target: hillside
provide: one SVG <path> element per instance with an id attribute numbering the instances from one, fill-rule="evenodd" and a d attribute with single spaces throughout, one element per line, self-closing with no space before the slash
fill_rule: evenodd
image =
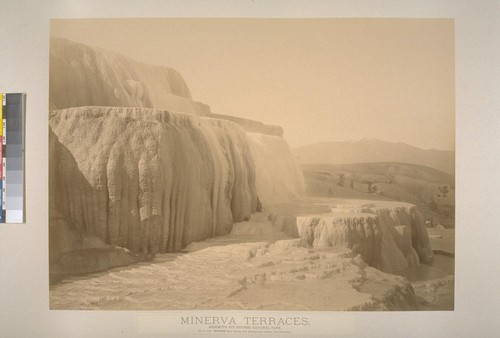
<path id="1" fill-rule="evenodd" d="M 316 143 L 299 147 L 291 150 L 295 157 L 301 164 L 310 163 L 320 163 L 343 164 L 356 163 L 379 162 L 392 162 L 416 164 L 432 168 L 454 175 L 455 160 L 455 153 L 452 151 L 436 150 L 432 149 L 425 150 L 403 143 L 396 143 L 384 141 L 376 139 L 362 139 L 362 140 L 346 142 L 326 142 Z"/>
<path id="2" fill-rule="evenodd" d="M 416 165 L 401 163 L 383 163 L 331 164 L 303 164 L 302 168 L 306 183 L 308 196 L 346 198 L 360 198 L 376 200 L 393 200 L 407 202 L 419 206 L 425 218 L 435 225 L 440 224 L 450 227 L 454 227 L 455 189 L 454 176 L 432 168 Z"/>

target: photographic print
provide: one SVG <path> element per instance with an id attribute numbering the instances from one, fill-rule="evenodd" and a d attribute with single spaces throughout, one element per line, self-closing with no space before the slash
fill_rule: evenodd
<path id="1" fill-rule="evenodd" d="M 346 311 L 454 310 L 455 195 L 455 129 L 454 20 L 447 19 L 223 19 L 168 18 L 164 19 L 51 19 L 49 98 L 49 259 L 50 309 L 107 310 L 235 310 Z"/>

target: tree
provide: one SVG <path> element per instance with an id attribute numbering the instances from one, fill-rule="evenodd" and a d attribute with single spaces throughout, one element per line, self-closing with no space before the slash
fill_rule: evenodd
<path id="1" fill-rule="evenodd" d="M 352 178 L 350 181 L 350 188 L 353 189 L 354 189 L 354 182 Z"/>
<path id="2" fill-rule="evenodd" d="M 442 186 L 438 187 L 438 189 L 443 196 L 444 198 L 449 193 L 449 189 L 448 189 L 447 185 Z"/>
<path id="3" fill-rule="evenodd" d="M 340 174 L 339 177 L 337 184 L 338 186 L 343 187 L 345 182 L 345 176 L 344 174 Z"/>
<path id="4" fill-rule="evenodd" d="M 367 192 L 370 193 L 376 193 L 378 189 L 378 187 L 372 184 L 375 183 L 375 182 L 370 181 L 366 181 L 367 185 L 368 183 Z"/>

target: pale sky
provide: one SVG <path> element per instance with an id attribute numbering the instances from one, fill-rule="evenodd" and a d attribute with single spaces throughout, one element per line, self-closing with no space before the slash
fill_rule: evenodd
<path id="1" fill-rule="evenodd" d="M 143 62 L 173 67 L 181 73 L 191 90 L 193 99 L 211 105 L 212 112 L 248 118 L 282 126 L 285 138 L 291 147 L 318 142 L 354 140 L 365 138 L 375 138 L 395 142 L 403 142 L 426 149 L 455 150 L 454 41 L 454 20 L 444 19 L 92 19 L 51 20 L 51 35 L 114 51 Z"/>

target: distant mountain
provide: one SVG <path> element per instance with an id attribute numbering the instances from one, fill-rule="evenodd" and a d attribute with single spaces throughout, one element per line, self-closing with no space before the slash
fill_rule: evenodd
<path id="1" fill-rule="evenodd" d="M 433 168 L 454 175 L 455 173 L 455 151 L 436 150 L 434 149 L 425 150 L 403 143 L 396 143 L 384 141 L 376 139 L 363 139 L 358 141 L 336 142 L 324 142 L 307 145 L 292 149 L 292 152 L 299 163 L 303 164 L 312 163 L 322 163 L 341 164 L 356 163 L 379 162 L 393 162 L 415 164 Z"/>

